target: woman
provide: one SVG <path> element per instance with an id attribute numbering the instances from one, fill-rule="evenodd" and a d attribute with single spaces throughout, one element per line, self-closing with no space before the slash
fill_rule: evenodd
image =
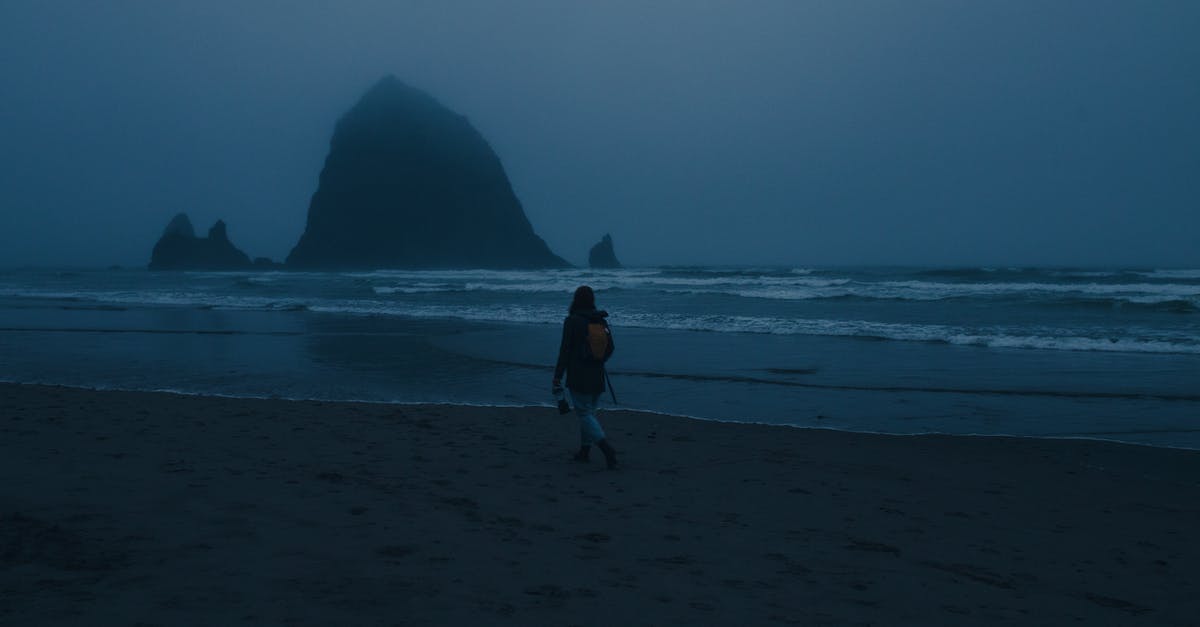
<path id="1" fill-rule="evenodd" d="M 600 395 L 605 391 L 604 363 L 612 354 L 614 347 L 606 320 L 607 312 L 596 310 L 593 290 L 584 284 L 575 290 L 569 313 L 564 321 L 562 337 L 552 385 L 555 393 L 561 390 L 563 372 L 567 375 L 566 387 L 570 390 L 576 413 L 580 417 L 581 445 L 573 460 L 588 463 L 590 447 L 594 444 L 603 452 L 609 469 L 615 469 L 617 465 L 616 455 L 595 415 Z M 597 342 L 597 334 L 602 334 L 602 339 Z M 595 354 L 597 349 L 603 351 L 602 355 Z"/>

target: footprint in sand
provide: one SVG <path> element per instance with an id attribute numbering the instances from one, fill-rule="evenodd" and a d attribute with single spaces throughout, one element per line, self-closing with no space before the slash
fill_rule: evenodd
<path id="1" fill-rule="evenodd" d="M 379 556 L 391 559 L 397 559 L 409 556 L 417 551 L 417 547 L 412 545 L 386 545 L 376 549 L 375 553 Z"/>
<path id="2" fill-rule="evenodd" d="M 1085 593 L 1084 598 L 1100 606 L 1118 610 L 1134 615 L 1138 615 L 1154 611 L 1151 608 L 1121 599 L 1090 593 Z"/>
<path id="3" fill-rule="evenodd" d="M 897 556 L 901 553 L 900 549 L 894 546 L 874 541 L 852 539 L 849 544 L 843 546 L 843 548 L 850 550 L 891 553 Z"/>

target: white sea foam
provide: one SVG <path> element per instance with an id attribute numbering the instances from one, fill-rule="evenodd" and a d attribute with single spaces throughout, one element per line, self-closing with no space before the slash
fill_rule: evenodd
<path id="1" fill-rule="evenodd" d="M 930 301 L 950 299 L 1007 297 L 1104 299 L 1146 304 L 1181 301 L 1200 307 L 1200 285 L 1184 283 L 1041 282 L 892 280 L 877 280 L 860 276 L 813 275 L 811 270 L 797 268 L 787 273 L 734 271 L 677 271 L 633 270 L 597 271 L 576 269 L 553 271 L 458 270 L 403 271 L 393 270 L 357 273 L 190 273 L 199 280 L 195 294 L 166 293 L 162 290 L 132 290 L 128 293 L 81 292 L 121 302 L 169 303 L 173 299 L 188 303 L 220 297 L 212 282 L 236 277 L 239 285 L 269 285 L 274 288 L 304 291 L 364 288 L 377 295 L 401 295 L 448 292 L 488 292 L 518 294 L 567 294 L 584 281 L 599 291 L 615 289 L 684 294 L 709 294 L 773 300 L 804 300 L 852 297 L 871 299 Z M 1200 270 L 1158 270 L 1153 276 L 1181 278 L 1200 276 Z M 7 295 L 51 295 L 57 293 L 51 290 L 6 290 Z M 238 306 L 224 301 L 210 304 Z"/>
<path id="2" fill-rule="evenodd" d="M 1142 337 L 1084 337 L 1069 329 L 1042 329 L 1039 334 L 1023 334 L 997 329 L 971 329 L 945 325 L 895 323 L 861 320 L 813 319 L 734 315 L 674 314 L 627 311 L 612 315 L 612 323 L 622 327 L 731 333 L 857 337 L 902 341 L 939 342 L 969 346 L 1057 350 L 1200 354 L 1200 340 L 1185 336 L 1164 338 Z M 422 304 L 369 299 L 347 300 L 314 300 L 224 296 L 184 292 L 151 294 L 115 292 L 43 292 L 40 297 L 81 299 L 100 302 L 165 306 L 199 306 L 224 309 L 279 310 L 307 309 L 314 312 L 355 315 L 400 316 L 411 318 L 549 324 L 560 323 L 564 313 L 561 306 L 509 303 L 482 305 Z"/>
<path id="3" fill-rule="evenodd" d="M 376 294 L 409 294 L 450 291 L 513 293 L 569 293 L 584 280 L 599 292 L 612 289 L 639 290 L 683 294 L 712 294 L 776 300 L 806 300 L 851 297 L 874 299 L 927 301 L 967 298 L 991 298 L 1017 295 L 1038 298 L 1107 298 L 1137 303 L 1153 303 L 1183 300 L 1200 306 L 1200 285 L 1175 283 L 1034 282 L 955 282 L 919 280 L 877 281 L 825 276 L 812 276 L 810 272 L 782 275 L 767 275 L 715 273 L 710 276 L 678 276 L 668 273 L 615 271 L 597 272 L 575 270 L 552 272 L 515 271 L 444 271 L 410 272 L 388 271 L 346 275 L 387 282 L 371 287 Z"/>
<path id="4" fill-rule="evenodd" d="M 1183 336 L 1167 338 L 1125 337 L 1091 337 L 1078 335 L 1067 329 L 1039 329 L 1040 335 L 1026 335 L 1000 329 L 970 329 L 946 325 L 889 323 L 864 320 L 801 319 L 746 316 L 697 315 L 625 312 L 611 316 L 611 323 L 619 327 L 730 333 L 856 337 L 901 341 L 940 342 L 958 345 L 1003 348 L 1091 351 L 1200 354 L 1200 340 Z M 475 321 L 505 321 L 541 324 L 556 324 L 562 320 L 563 313 L 559 307 L 528 305 L 480 307 L 399 304 L 383 302 L 360 301 L 351 305 L 313 306 L 313 311 L 376 315 L 397 315 L 420 318 L 445 318 Z"/>
<path id="5" fill-rule="evenodd" d="M 797 268 L 784 271 L 678 269 L 596 270 L 572 269 L 548 271 L 518 270 L 387 270 L 368 272 L 328 273 L 281 272 L 188 273 L 203 287 L 217 286 L 233 277 L 240 285 L 268 285 L 279 290 L 320 291 L 330 288 L 367 290 L 376 295 L 393 296 L 447 292 L 492 292 L 504 294 L 567 294 L 583 282 L 602 292 L 608 290 L 640 290 L 670 294 L 708 294 L 772 300 L 795 301 L 851 297 L 869 299 L 928 301 L 952 299 L 1017 297 L 1035 299 L 1104 299 L 1149 304 L 1181 300 L 1200 307 L 1200 285 L 1190 282 L 1200 277 L 1200 270 L 1156 270 L 1140 276 L 1177 282 L 1106 282 L 1101 279 L 1131 275 L 1128 271 L 1046 271 L 1043 276 L 1057 276 L 1068 280 L 984 281 L 958 281 L 918 279 L 888 280 L 888 275 L 822 272 L 818 274 L 811 269 Z M 1025 277 L 1038 273 L 1020 272 Z M 1094 279 L 1086 282 L 1068 279 Z"/>
<path id="6" fill-rule="evenodd" d="M 246 279 L 249 283 L 260 284 L 270 284 L 278 282 L 283 278 L 283 273 L 270 273 L 246 277 Z"/>
<path id="7" fill-rule="evenodd" d="M 307 307 L 306 299 L 292 298 L 275 298 L 259 296 L 226 295 L 192 291 L 25 291 L 10 292 L 0 291 L 0 296 L 30 297 L 44 299 L 52 299 L 146 306 L 183 306 L 251 310 L 293 310 Z"/>
<path id="8" fill-rule="evenodd" d="M 1200 269 L 1159 269 L 1145 274 L 1152 278 L 1171 279 L 1200 280 Z"/>
<path id="9" fill-rule="evenodd" d="M 454 285 L 443 283 L 426 283 L 418 282 L 411 285 L 390 287 L 388 286 L 376 286 L 371 289 L 377 294 L 383 295 L 396 294 L 414 294 L 448 292 L 458 291 L 462 288 Z"/>
<path id="10" fill-rule="evenodd" d="M 1200 306 L 1200 285 L 1177 282 L 1028 281 L 1006 282 L 989 277 L 986 282 L 907 279 L 882 273 L 816 272 L 805 269 L 764 271 L 683 269 L 594 271 L 580 269 L 553 271 L 493 271 L 485 270 L 383 271 L 360 273 L 191 273 L 182 281 L 178 275 L 121 275 L 107 284 L 84 276 L 20 281 L 7 277 L 0 285 L 0 296 L 74 300 L 132 306 L 187 306 L 219 309 L 298 310 L 346 314 L 556 324 L 561 321 L 568 294 L 585 281 L 599 290 L 615 290 L 604 301 L 616 303 L 613 324 L 629 327 L 739 333 L 862 337 L 1005 348 L 1172 353 L 1200 353 L 1200 337 L 1189 314 Z M 1145 329 L 1135 330 L 1125 318 L 1081 327 L 1071 315 L 1039 312 L 1029 320 L 1059 320 L 1057 328 L 984 325 L 973 327 L 864 320 L 876 315 L 853 304 L 846 305 L 844 320 L 822 307 L 821 319 L 803 317 L 802 309 L 774 302 L 847 297 L 909 301 L 982 298 L 1017 306 L 1040 302 L 1069 302 L 1073 300 L 1120 303 L 1182 303 L 1178 306 L 1146 310 L 1150 316 L 1170 315 L 1147 320 Z M 679 311 L 693 302 L 673 297 L 678 294 L 717 294 L 693 311 Z M 888 321 L 888 309 L 878 315 Z M 1179 274 L 1200 271 L 1163 271 Z"/>

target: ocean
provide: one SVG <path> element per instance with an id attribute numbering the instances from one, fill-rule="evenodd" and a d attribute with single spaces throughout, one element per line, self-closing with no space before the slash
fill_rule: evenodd
<path id="1" fill-rule="evenodd" d="M 1200 448 L 1200 271 L 1196 269 L 659 267 L 616 270 L 293 272 L 160 272 L 126 269 L 10 269 L 0 271 L 0 381 L 254 397 L 547 406 L 561 323 L 574 288 L 585 283 L 596 289 L 598 306 L 609 311 L 617 349 L 609 367 L 618 402 L 613 406 L 711 419 L 902 434 L 931 433 L 1098 438 L 1158 446 Z"/>

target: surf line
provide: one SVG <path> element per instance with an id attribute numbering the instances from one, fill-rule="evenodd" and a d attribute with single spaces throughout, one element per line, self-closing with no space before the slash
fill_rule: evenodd
<path id="1" fill-rule="evenodd" d="M 148 329 L 82 328 L 53 328 L 23 327 L 0 327 L 0 332 L 58 333 L 130 334 L 203 335 L 255 335 L 278 336 L 294 336 L 305 335 L 301 332 L 285 331 L 249 331 L 212 329 L 208 330 L 202 329 L 191 330 L 183 329 Z"/>
<path id="2" fill-rule="evenodd" d="M 982 389 L 892 386 L 875 386 L 810 383 L 734 375 L 705 375 L 640 371 L 614 371 L 609 374 L 616 376 L 623 376 L 677 380 L 759 384 L 801 388 L 847 391 L 880 392 L 896 393 L 901 392 L 972 395 L 1049 397 L 1056 398 L 1087 398 L 1133 400 L 1154 400 L 1188 402 L 1200 402 L 1200 395 L 1188 395 L 1106 392 L 1083 392 L 1039 390 Z M 482 362 L 543 371 L 553 371 L 553 366 L 482 358 L 475 358 Z"/>

